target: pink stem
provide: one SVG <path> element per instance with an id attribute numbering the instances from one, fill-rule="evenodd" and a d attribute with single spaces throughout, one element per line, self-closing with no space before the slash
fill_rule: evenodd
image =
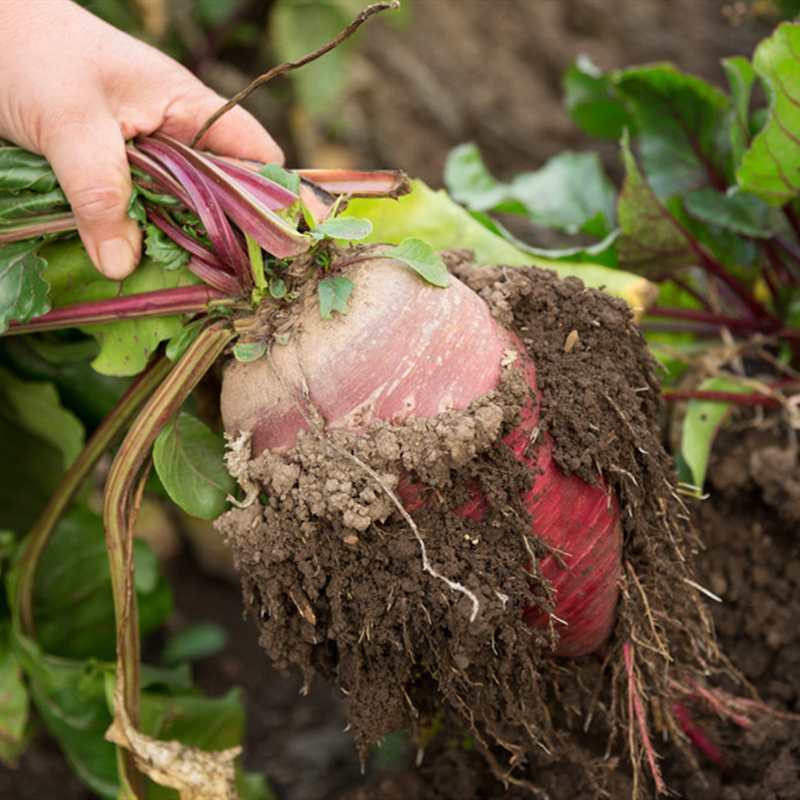
<path id="1" fill-rule="evenodd" d="M 11 321 L 8 330 L 0 335 L 22 334 L 68 327 L 75 327 L 138 318 L 197 313 L 207 310 L 209 304 L 218 304 L 222 300 L 233 300 L 226 293 L 205 285 L 190 286 L 80 303 L 55 309 L 23 324 L 15 320 Z"/>
<path id="2" fill-rule="evenodd" d="M 632 650 L 629 642 L 624 642 L 623 648 L 626 670 L 628 677 L 628 705 L 631 729 L 634 724 L 634 717 L 638 725 L 643 744 L 650 768 L 656 787 L 657 794 L 666 794 L 667 790 L 658 766 L 647 728 L 647 721 L 636 684 Z"/>

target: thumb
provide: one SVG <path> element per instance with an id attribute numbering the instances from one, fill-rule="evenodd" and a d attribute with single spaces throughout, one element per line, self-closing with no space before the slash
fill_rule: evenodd
<path id="1" fill-rule="evenodd" d="M 98 113 L 67 121 L 60 120 L 59 129 L 43 148 L 44 154 L 50 162 L 76 217 L 78 231 L 89 256 L 97 269 L 111 280 L 121 280 L 133 272 L 141 256 L 141 234 L 135 221 L 126 216 L 132 190 L 129 165 L 126 156 L 124 139 L 117 123 L 109 113 Z"/>

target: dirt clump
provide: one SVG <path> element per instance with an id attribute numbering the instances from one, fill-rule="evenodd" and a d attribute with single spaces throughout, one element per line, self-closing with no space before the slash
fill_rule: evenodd
<path id="1" fill-rule="evenodd" d="M 633 764 L 648 756 L 649 738 L 627 713 L 631 696 L 646 710 L 657 704 L 670 724 L 668 668 L 695 669 L 691 653 L 700 645 L 710 664 L 716 655 L 703 607 L 692 587 L 686 563 L 695 542 L 681 515 L 672 468 L 658 437 L 659 379 L 625 302 L 539 269 L 473 268 L 462 253 L 448 257 L 452 270 L 488 302 L 499 322 L 516 333 L 536 366 L 539 397 L 529 392 L 513 362 L 506 365 L 500 386 L 465 409 L 396 426 L 377 420 L 363 436 L 336 430 L 324 436 L 304 433 L 287 457 L 267 453 L 250 463 L 250 476 L 263 484 L 269 501 L 230 511 L 217 521 L 242 575 L 245 603 L 260 632 L 260 641 L 280 670 L 299 665 L 308 683 L 315 675 L 335 680 L 348 699 L 348 719 L 363 758 L 371 744 L 395 730 L 406 729 L 421 748 L 479 748 L 495 776 L 527 790 L 540 789 L 550 767 L 580 750 L 584 779 L 601 792 L 613 764 L 597 741 L 633 742 Z M 518 425 L 525 404 L 538 404 L 540 440 L 555 441 L 552 455 L 562 471 L 614 490 L 620 505 L 625 541 L 617 626 L 609 644 L 595 657 L 553 659 L 554 633 L 526 626 L 521 613 L 534 602 L 548 610 L 548 586 L 536 566 L 550 551 L 531 531 L 531 518 L 521 498 L 536 482 L 537 470 L 519 462 L 501 440 Z M 603 733 L 593 744 L 580 744 L 582 727 Z M 481 496 L 480 520 L 462 512 Z"/>

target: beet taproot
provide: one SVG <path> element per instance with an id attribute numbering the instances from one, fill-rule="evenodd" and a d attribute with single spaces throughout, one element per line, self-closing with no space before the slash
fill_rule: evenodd
<path id="1" fill-rule="evenodd" d="M 556 653 L 572 656 L 593 652 L 607 640 L 613 626 L 621 564 L 621 530 L 617 503 L 606 487 L 564 474 L 552 460 L 552 438 L 543 432 L 537 445 L 530 443 L 538 423 L 536 371 L 517 336 L 498 325 L 485 302 L 456 277 L 447 288 L 433 287 L 404 264 L 389 258 L 368 258 L 344 267 L 340 274 L 357 285 L 348 314 L 325 320 L 321 315 L 311 293 L 294 320 L 295 329 L 285 343 L 272 345 L 270 357 L 253 362 L 231 362 L 225 371 L 221 401 L 222 418 L 229 435 L 251 434 L 253 458 L 267 450 L 286 455 L 296 443 L 298 434 L 315 426 L 323 437 L 335 429 L 362 435 L 376 419 L 399 425 L 414 418 L 434 418 L 444 412 L 466 410 L 472 402 L 498 388 L 504 363 L 521 372 L 531 392 L 518 426 L 501 439 L 517 458 L 537 472 L 533 486 L 525 492 L 524 503 L 531 520 L 531 533 L 553 550 L 538 566 L 551 591 L 552 607 L 526 606 L 522 616 L 532 625 L 557 632 Z M 407 469 L 399 464 L 397 494 L 409 512 L 419 508 L 424 485 L 415 485 Z M 453 512 L 481 521 L 486 498 L 475 499 Z M 451 451 L 455 467 L 474 454 L 468 447 Z"/>

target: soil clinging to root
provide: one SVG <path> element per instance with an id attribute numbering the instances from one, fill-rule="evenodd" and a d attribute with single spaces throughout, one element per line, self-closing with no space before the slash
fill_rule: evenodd
<path id="1" fill-rule="evenodd" d="M 536 470 L 520 464 L 500 440 L 516 426 L 522 406 L 532 399 L 518 372 L 509 364 L 499 387 L 464 410 L 396 426 L 376 421 L 365 435 L 303 433 L 288 458 L 268 453 L 249 463 L 250 477 L 266 487 L 268 502 L 232 510 L 218 520 L 241 573 L 246 607 L 259 629 L 261 643 L 281 670 L 297 664 L 309 682 L 316 675 L 335 680 L 348 697 L 349 721 L 362 754 L 382 736 L 399 729 L 409 730 L 421 747 L 453 741 L 459 726 L 488 758 L 498 778 L 539 789 L 547 767 L 579 743 L 563 737 L 590 724 L 628 748 L 634 765 L 651 754 L 645 722 L 651 709 L 660 709 L 661 734 L 677 734 L 670 712 L 668 675 L 707 669 L 717 658 L 712 635 L 686 565 L 695 542 L 683 519 L 671 465 L 658 436 L 659 383 L 654 364 L 623 300 L 534 268 L 472 267 L 466 254 L 448 254 L 450 269 L 486 300 L 500 324 L 517 333 L 536 367 L 541 398 L 539 426 L 555 439 L 554 457 L 561 469 L 596 484 L 600 475 L 619 497 L 625 538 L 617 628 L 602 658 L 556 659 L 551 634 L 531 629 L 520 620 L 523 608 L 548 594 L 535 562 L 549 551 L 534 535 L 521 497 L 536 481 Z M 426 485 L 410 516 L 397 507 L 400 472 Z M 472 500 L 477 485 L 488 501 L 480 523 L 454 512 Z M 592 768 L 591 781 L 600 786 L 612 760 Z M 600 764 L 603 751 L 580 759 L 581 764 Z"/>

